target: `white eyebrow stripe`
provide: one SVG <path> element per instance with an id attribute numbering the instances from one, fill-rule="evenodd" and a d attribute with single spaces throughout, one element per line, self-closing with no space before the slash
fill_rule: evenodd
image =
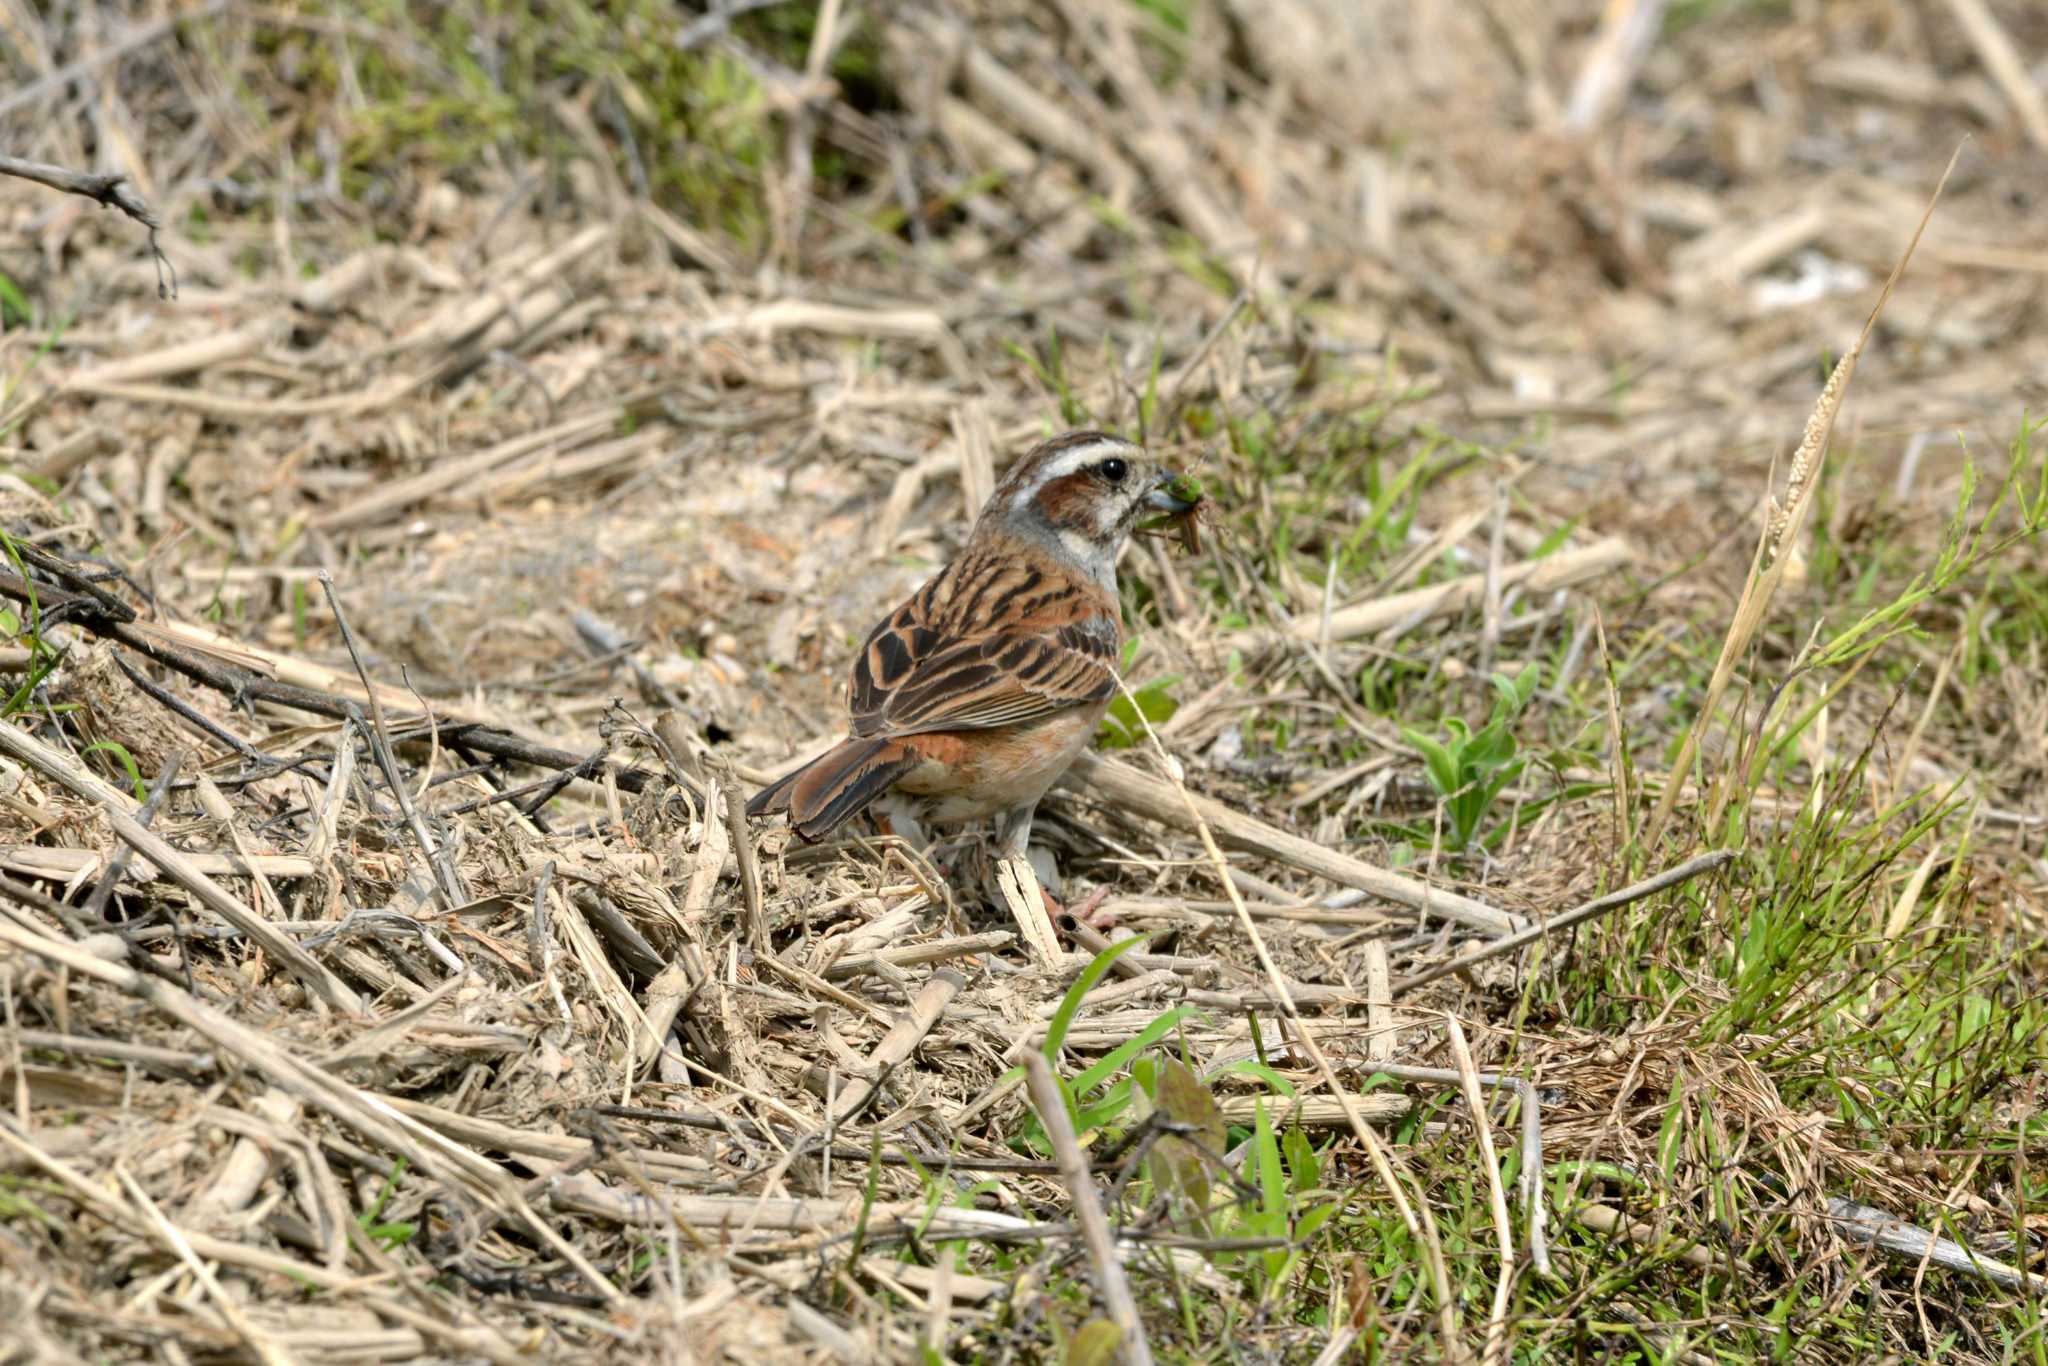
<path id="1" fill-rule="evenodd" d="M 1041 471 L 1037 485 L 1042 485 L 1067 476 L 1089 467 L 1112 455 L 1123 454 L 1128 457 L 1137 450 L 1130 443 L 1112 438 L 1094 442 L 1062 452 Z"/>

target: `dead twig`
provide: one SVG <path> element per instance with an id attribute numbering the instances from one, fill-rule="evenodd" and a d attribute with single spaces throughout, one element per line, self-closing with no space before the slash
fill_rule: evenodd
<path id="1" fill-rule="evenodd" d="M 1846 1237 L 1875 1247 L 1895 1257 L 1928 1262 L 1962 1274 L 1973 1276 L 2007 1290 L 2028 1290 L 2035 1295 L 2048 1295 L 2048 1277 L 2027 1272 L 1979 1254 L 1965 1245 L 1898 1219 L 1886 1211 L 1841 1197 L 1828 1198 L 1828 1214 L 1837 1221 Z"/>
<path id="2" fill-rule="evenodd" d="M 1533 942 L 1564 931 L 1604 913 L 1632 903 L 1726 865 L 1736 857 L 1735 851 L 1720 850 L 1702 854 L 1652 877 L 1586 902 L 1560 915 L 1481 944 L 1459 956 L 1396 980 L 1392 991 L 1398 996 L 1446 975 L 1469 968 L 1480 961 L 1514 951 Z"/>
<path id="3" fill-rule="evenodd" d="M 1457 1016 L 1445 1012 L 1444 1017 L 1462 1091 L 1478 1141 L 1478 1160 L 1484 1173 L 1497 1241 L 1499 1260 L 1495 1294 L 1488 1319 L 1483 1360 L 1490 1364 L 1503 1358 L 1507 1349 L 1507 1313 L 1514 1274 L 1514 1251 L 1510 1221 L 1489 1119 L 1480 1091 L 1478 1072 Z"/>
<path id="4" fill-rule="evenodd" d="M 84 914 L 89 922 L 98 923 L 104 921 L 107 906 L 133 855 L 133 846 L 124 843 L 108 861 L 106 868 L 84 906 Z M 134 816 L 138 824 L 147 827 L 154 818 L 174 782 L 186 757 L 182 750 L 172 754 L 164 764 Z"/>
<path id="5" fill-rule="evenodd" d="M 906 1061 L 943 1015 L 946 1007 L 966 984 L 965 976 L 948 968 L 934 972 L 901 1019 L 885 1034 L 866 1060 L 870 1075 L 865 1082 L 838 1093 L 831 1112 L 834 1124 L 853 1118 L 877 1095 L 888 1072 Z"/>
<path id="6" fill-rule="evenodd" d="M 1065 1100 L 1045 1056 L 1033 1049 L 1023 1059 L 1027 1088 L 1058 1165 L 1095 1272 L 1098 1291 L 1121 1336 L 1120 1345 L 1124 1359 L 1139 1366 L 1149 1366 L 1153 1359 L 1140 1314 L 1127 1280 L 1112 1233 L 1067 1110 Z"/>
<path id="7" fill-rule="evenodd" d="M 379 691 L 370 679 L 348 619 L 341 606 L 331 575 L 323 569 L 318 577 L 348 653 L 369 700 L 371 722 L 369 732 L 372 751 L 399 806 L 406 823 L 434 875 L 450 910 L 468 900 L 459 878 L 440 843 L 431 836 L 411 796 L 394 754 Z M 352 714 L 351 721 L 360 727 L 361 717 Z"/>
<path id="8" fill-rule="evenodd" d="M 1479 1086 L 1515 1092 L 1521 1105 L 1521 1161 L 1518 1181 L 1526 1212 L 1531 1263 L 1538 1275 L 1551 1275 L 1547 1238 L 1547 1218 L 1542 1199 L 1543 1145 L 1541 1122 L 1536 1089 L 1528 1080 L 1496 1073 L 1473 1072 L 1470 1079 Z M 1463 1071 L 1372 1060 L 1367 1066 L 1397 1080 L 1465 1086 L 1467 1078 Z"/>
<path id="9" fill-rule="evenodd" d="M 1984 0 L 1948 0 L 1948 7 L 1964 29 L 1983 64 L 2018 115 L 2028 137 L 2037 151 L 2048 151 L 2048 96 L 2044 96 L 2021 53 Z"/>
<path id="10" fill-rule="evenodd" d="M 31 180 L 57 190 L 91 199 L 105 207 L 116 208 L 145 227 L 151 252 L 158 268 L 158 292 L 160 298 L 175 299 L 177 292 L 176 269 L 161 250 L 158 242 L 161 220 L 151 207 L 127 185 L 128 177 L 121 173 L 81 173 L 59 166 L 0 154 L 0 174 Z"/>
<path id="11" fill-rule="evenodd" d="M 725 787 L 725 816 L 729 836 L 739 870 L 748 941 L 759 952 L 767 952 L 771 938 L 764 911 L 762 879 L 754 839 L 747 823 L 742 788 L 734 775 L 729 775 Z"/>
<path id="12" fill-rule="evenodd" d="M 1153 724 L 1119 677 L 1118 686 L 1143 725 L 1150 746 L 1164 770 L 1175 777 L 1169 787 L 1179 799 L 1201 842 L 1209 864 L 1236 912 L 1237 920 L 1276 996 L 1279 1014 L 1297 1027 L 1294 1036 L 1315 1066 L 1320 1079 L 1343 1108 L 1351 1128 L 1411 1235 L 1422 1245 L 1445 1341 L 1455 1340 L 1458 1328 L 1457 1307 L 1452 1294 L 1448 1270 L 1428 1203 L 1411 1202 L 1395 1171 L 1392 1156 L 1384 1141 L 1369 1128 L 1356 1096 L 1342 1083 L 1311 1029 L 1305 1028 L 1292 993 L 1230 874 L 1230 867 L 1198 801 L 1181 780 Z"/>
<path id="13" fill-rule="evenodd" d="M 114 833 L 194 896 L 198 901 L 250 937 L 304 983 L 314 995 L 336 1009 L 357 1016 L 363 1011 L 360 999 L 347 984 L 266 919 L 250 911 L 159 836 L 139 823 L 129 811 L 130 799 L 74 765 L 67 756 L 10 724 L 0 724 L 0 750 L 101 808 Z"/>
<path id="14" fill-rule="evenodd" d="M 431 1175 L 454 1182 L 505 1211 L 582 1275 L 610 1304 L 623 1304 L 626 1298 L 589 1260 L 529 1206 L 508 1174 L 491 1161 L 453 1143 L 384 1102 L 342 1082 L 296 1056 L 265 1032 L 250 1028 L 177 988 L 122 966 L 102 962 L 74 946 L 0 922 L 0 941 L 136 996 L 174 1020 L 198 1032 L 266 1078 L 397 1153 Z M 0 736 L 12 732 L 12 727 L 0 727 Z M 160 855 L 144 850 L 155 861 Z"/>
<path id="15" fill-rule="evenodd" d="M 292 1359 L 289 1353 L 252 1323 L 231 1294 L 221 1284 L 209 1266 L 198 1257 L 182 1230 L 178 1229 L 152 1200 L 123 1163 L 116 1162 L 114 1171 L 127 1195 L 141 1211 L 158 1238 L 173 1252 L 205 1290 L 208 1298 L 227 1322 L 266 1366 L 288 1366 Z"/>
<path id="16" fill-rule="evenodd" d="M 1526 923 L 1523 918 L 1474 899 L 1385 870 L 1285 831 L 1170 783 L 1148 776 L 1121 762 L 1084 752 L 1058 785 L 1189 833 L 1211 830 L 1219 841 L 1431 915 L 1494 932 L 1518 930 Z M 1229 889 L 1235 905 L 1240 901 L 1234 881 Z"/>
<path id="17" fill-rule="evenodd" d="M 1488 590 L 1489 572 L 1479 572 L 1442 583 L 1376 598 L 1329 612 L 1326 626 L 1321 614 L 1300 614 L 1284 628 L 1285 635 L 1297 641 L 1316 642 L 1326 631 L 1330 640 L 1345 640 L 1460 612 L 1484 602 Z M 1634 554 L 1620 537 L 1609 537 L 1589 546 L 1559 551 L 1552 555 L 1504 566 L 1492 577 L 1498 591 L 1520 585 L 1535 594 L 1577 584 L 1632 563 Z M 1271 638 L 1270 632 L 1253 627 L 1228 638 L 1238 648 L 1255 648 Z"/>
<path id="18" fill-rule="evenodd" d="M 24 603 L 37 601 L 46 615 L 74 623 L 94 635 L 115 641 L 239 703 L 254 700 L 266 701 L 340 721 L 360 715 L 360 703 L 340 694 L 281 681 L 240 667 L 217 662 L 175 646 L 160 633 L 141 628 L 133 609 L 102 591 L 72 593 L 27 581 L 11 571 L 0 569 L 0 596 Z M 590 760 L 586 754 L 550 746 L 471 718 L 433 719 L 431 728 L 444 744 L 457 745 L 493 757 L 555 770 L 576 770 Z M 622 791 L 638 794 L 655 775 L 643 769 L 617 769 L 612 777 Z M 401 719 L 408 727 L 426 724 L 422 718 L 407 716 Z"/>

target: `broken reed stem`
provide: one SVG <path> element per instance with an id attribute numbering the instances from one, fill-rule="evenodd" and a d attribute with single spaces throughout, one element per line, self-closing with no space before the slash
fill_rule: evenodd
<path id="1" fill-rule="evenodd" d="M 335 1293 L 357 1289 L 362 1278 L 354 1274 L 342 1274 L 268 1250 L 190 1230 L 179 1231 L 197 1255 L 214 1262 L 295 1280 L 304 1285 Z M 0 1143 L 49 1175 L 67 1193 L 113 1227 L 126 1228 L 143 1237 L 160 1237 L 158 1230 L 105 1193 L 103 1186 L 33 1145 L 16 1128 L 12 1116 L 0 1112 Z M 530 1366 L 531 1354 L 516 1351 L 496 1330 L 484 1324 L 466 1329 L 443 1322 L 440 1309 L 430 1313 L 384 1298 L 375 1310 L 447 1346 L 454 1354 L 477 1354 L 499 1366 Z M 425 1292 L 401 1272 L 394 1277 L 425 1302 Z"/>
<path id="2" fill-rule="evenodd" d="M 361 1016 L 363 1005 L 355 991 L 271 922 L 252 911 L 192 864 L 189 858 L 139 822 L 127 811 L 128 798 L 76 767 L 62 753 L 11 724 L 0 721 L 0 750 L 66 788 L 78 797 L 98 805 L 118 838 L 131 846 L 207 908 L 245 934 L 307 986 L 317 999 L 352 1016 Z"/>
<path id="3" fill-rule="evenodd" d="M 1713 724 L 1738 660 L 1743 656 L 1765 617 L 1789 561 L 1783 550 L 1790 537 L 1796 535 L 1818 481 L 1804 476 L 1824 456 L 1826 445 L 1858 361 L 1889 298 L 1908 265 L 1961 155 L 1958 145 L 1853 346 L 1839 359 L 1810 416 L 1794 459 L 1787 504 L 1766 526 L 1708 687 L 1694 721 L 1668 771 L 1657 806 L 1645 833 L 1646 847 L 1655 847 L 1673 813 L 1708 725 Z"/>
<path id="4" fill-rule="evenodd" d="M 1292 1032 L 1343 1109 L 1349 1126 L 1362 1145 L 1380 1183 L 1387 1191 L 1410 1234 L 1423 1245 L 1446 1345 L 1458 1339 L 1458 1320 L 1442 1246 L 1427 1204 L 1411 1205 L 1393 1168 L 1391 1152 L 1366 1123 L 1354 1097 L 1341 1081 L 1310 1029 L 1297 1028 Z M 1118 687 L 1142 723 L 1150 745 L 1168 779 L 1180 797 L 1202 843 L 1208 860 L 1233 907 L 1238 921 L 1274 991 L 1283 1017 L 1297 1026 L 1301 1023 L 1294 999 L 1230 873 L 1229 864 L 1148 717 L 1118 673 Z"/>
<path id="5" fill-rule="evenodd" d="M 840 1092 L 829 1112 L 834 1125 L 852 1119 L 878 1094 L 890 1070 L 906 1062 L 943 1015 L 946 1008 L 967 983 L 964 975 L 952 969 L 941 969 L 932 974 L 903 1015 L 880 1040 L 866 1060 L 869 1074 L 859 1085 Z"/>
<path id="6" fill-rule="evenodd" d="M 10 569 L 0 568 L 0 596 L 25 604 L 35 600 L 46 613 L 62 610 L 66 621 L 98 638 L 115 641 L 199 684 L 240 703 L 246 700 L 267 701 L 314 715 L 345 721 L 361 715 L 361 705 L 343 694 L 292 684 L 241 667 L 210 661 L 167 642 L 174 638 L 138 625 L 126 604 L 101 592 L 74 592 L 24 580 Z M 475 719 L 450 718 L 431 721 L 431 729 L 442 740 L 488 756 L 553 770 L 576 770 L 590 756 L 541 744 Z M 612 771 L 620 790 L 639 794 L 654 775 L 644 769 L 622 768 Z M 215 736 L 232 747 L 241 748 L 234 739 Z"/>
<path id="7" fill-rule="evenodd" d="M 1494 934 L 1525 928 L 1525 918 L 1426 882 L 1381 868 L 1237 811 L 1207 797 L 1197 797 L 1173 783 L 1151 777 L 1132 766 L 1084 751 L 1057 784 L 1091 798 L 1192 834 L 1205 827 L 1219 842 L 1418 911 L 1424 916 L 1456 921 Z"/>
<path id="8" fill-rule="evenodd" d="M 125 874 L 135 848 L 124 842 L 116 849 L 84 906 L 84 916 L 89 923 L 101 923 L 117 885 Z M 135 815 L 136 822 L 146 829 L 152 822 L 188 756 L 188 752 L 182 749 L 173 752 L 165 762 Z"/>
<path id="9" fill-rule="evenodd" d="M 1023 1063 L 1027 1088 L 1057 1162 L 1096 1275 L 1097 1286 L 1111 1319 L 1120 1331 L 1124 1359 L 1136 1366 L 1151 1366 L 1153 1359 L 1141 1318 L 1124 1273 L 1115 1242 L 1066 1107 L 1065 1099 L 1045 1057 L 1039 1050 L 1027 1050 Z"/>
<path id="10" fill-rule="evenodd" d="M 748 943 L 759 953 L 770 951 L 770 936 L 764 909 L 762 877 L 754 838 L 747 822 L 742 788 L 736 774 L 728 773 L 725 788 L 724 815 L 739 874 L 745 914 L 744 919 Z"/>
<path id="11" fill-rule="evenodd" d="M 131 1200 L 157 1235 L 202 1286 L 208 1299 L 234 1331 L 266 1366 L 291 1366 L 292 1356 L 251 1322 L 208 1265 L 200 1259 L 182 1231 L 167 1217 L 134 1177 L 124 1162 L 117 1161 L 112 1171 Z"/>
<path id="12" fill-rule="evenodd" d="M 1354 639 L 1406 623 L 1457 614 L 1485 601 L 1490 571 L 1480 571 L 1441 583 L 1382 596 L 1335 609 L 1328 614 L 1299 615 L 1280 629 L 1279 638 L 1311 643 Z M 1570 586 L 1630 564 L 1634 557 L 1623 537 L 1609 536 L 1589 546 L 1560 550 L 1548 556 L 1501 566 L 1492 576 L 1499 592 L 1520 584 L 1532 595 Z M 1248 650 L 1266 646 L 1276 638 L 1271 627 L 1250 627 L 1226 637 L 1226 643 Z"/>
<path id="13" fill-rule="evenodd" d="M 500 1166 L 412 1119 L 386 1100 L 360 1090 L 297 1056 L 271 1035 L 244 1025 L 172 984 L 149 978 L 129 967 L 101 961 L 76 946 L 18 927 L 0 918 L 0 942 L 126 992 L 197 1033 L 275 1085 L 400 1156 L 430 1176 L 455 1186 L 528 1230 L 579 1274 L 611 1306 L 623 1305 L 627 1298 L 596 1266 L 533 1209 Z M 156 851 L 144 848 L 144 855 L 164 866 Z M 12 727 L 0 726 L 0 735 L 15 733 Z"/>

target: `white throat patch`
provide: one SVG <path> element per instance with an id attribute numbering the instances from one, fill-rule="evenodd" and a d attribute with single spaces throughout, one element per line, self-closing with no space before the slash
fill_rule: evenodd
<path id="1" fill-rule="evenodd" d="M 1117 588 L 1115 571 L 1116 557 L 1114 552 L 1105 550 L 1100 541 L 1069 528 L 1061 528 L 1055 535 L 1070 561 L 1106 591 L 1114 595 Z"/>

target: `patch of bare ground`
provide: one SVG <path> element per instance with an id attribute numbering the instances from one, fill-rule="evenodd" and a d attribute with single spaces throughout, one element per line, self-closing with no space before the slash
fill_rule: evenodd
<path id="1" fill-rule="evenodd" d="M 2026 425 L 2048 395 L 2045 17 L 2022 3 L 1351 5 L 1338 0 L 961 3 L 150 8 L 93 2 L 3 11 L 8 145 L 47 165 L 119 174 L 163 224 L 154 238 L 51 176 L 0 180 L 0 696 L 0 1359 L 1331 1360 L 1362 1357 L 2032 1361 L 2042 1354 L 2047 712 L 2043 461 Z M 1210 492 L 1200 547 L 1141 541 L 1124 560 L 1130 697 L 1038 821 L 1065 884 L 1107 887 L 1116 929 L 1052 942 L 975 877 L 974 832 L 928 858 L 863 829 L 816 847 L 739 814 L 753 788 L 839 733 L 843 676 L 867 627 L 954 552 L 995 471 L 1044 433 L 1086 423 L 1141 436 Z M 1959 143 L 1962 153 L 1904 273 L 1872 315 Z"/>

